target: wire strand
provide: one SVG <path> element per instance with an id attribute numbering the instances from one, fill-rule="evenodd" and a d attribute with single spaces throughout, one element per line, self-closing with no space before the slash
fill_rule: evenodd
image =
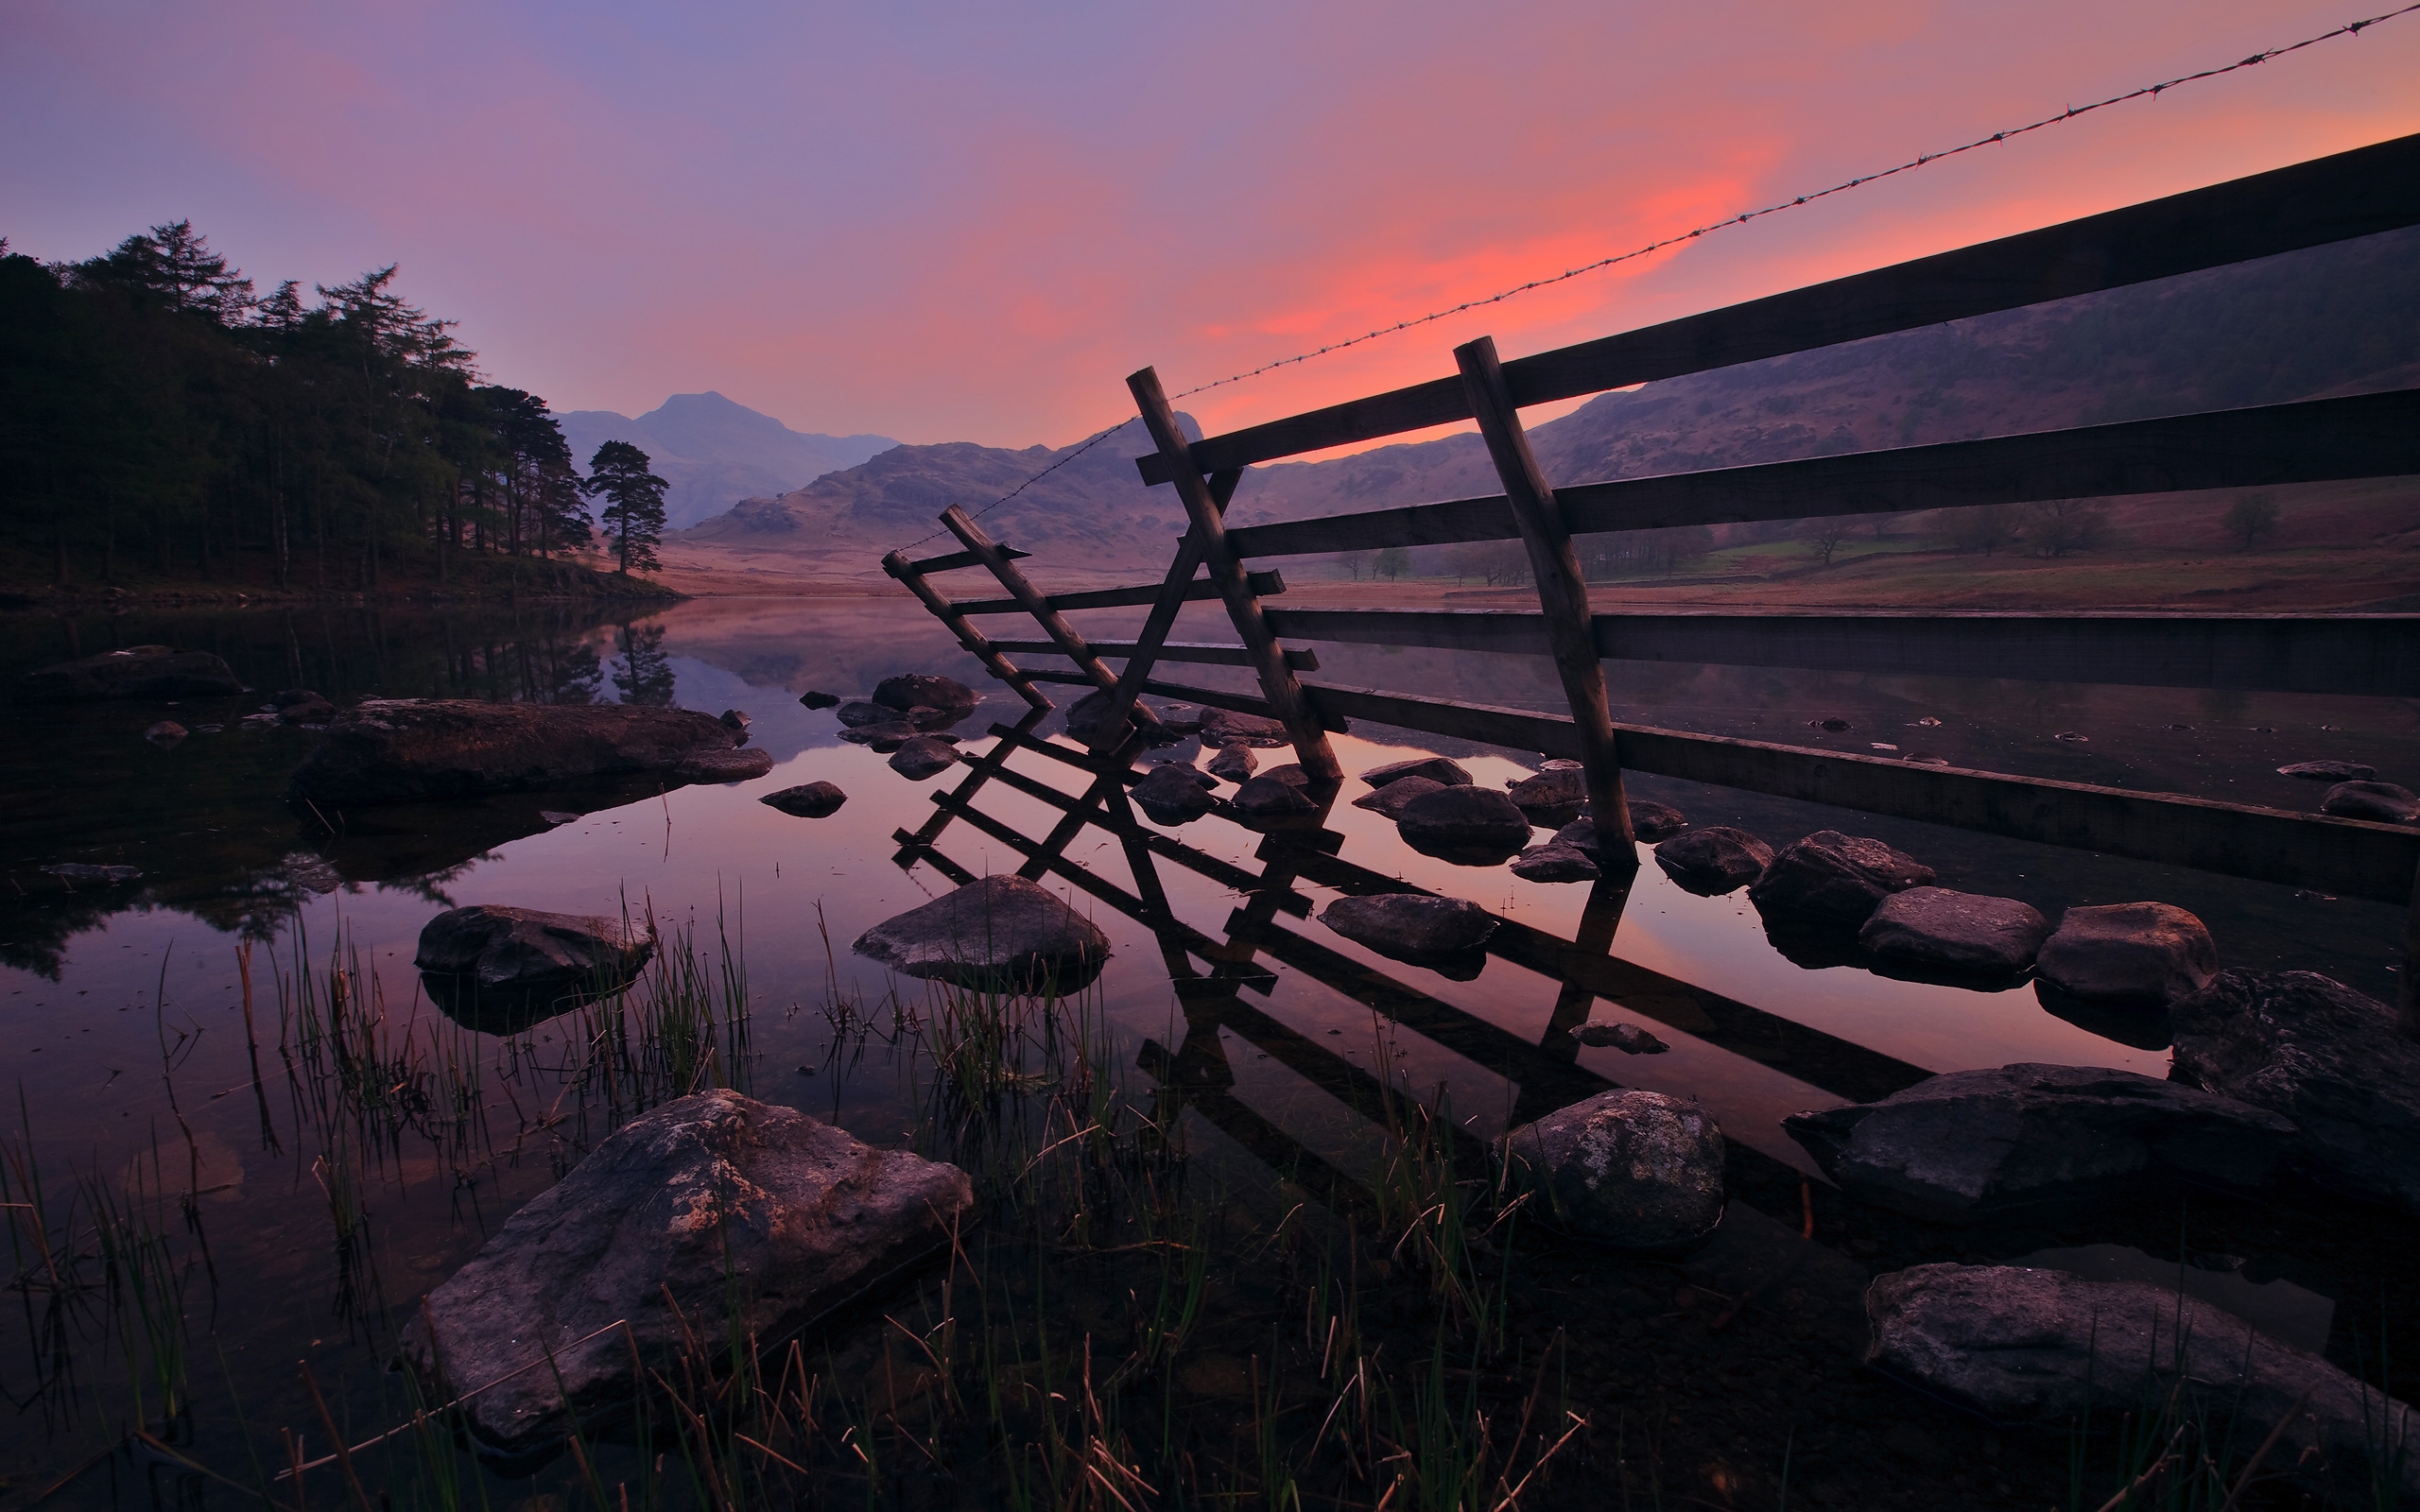
<path id="1" fill-rule="evenodd" d="M 1387 326 L 1188 388 L 1171 396 L 1174 401 L 1243 382 L 1292 366 L 1588 275 L 1718 232 L 1807 204 L 2133 100 L 2156 97 L 2170 89 L 2229 75 L 2340 37 L 2356 36 L 2365 29 L 2420 10 L 2420 0 L 2411 5 L 2350 23 L 2291 43 L 2256 53 L 2231 63 L 2207 68 L 2118 94 L 1940 151 L 1922 154 L 1893 166 L 1855 177 L 1824 188 L 1668 235 L 1637 248 Z M 977 519 L 1017 497 L 1036 483 L 1132 423 L 1139 417 L 1132 417 L 1094 435 L 969 517 Z M 938 529 L 898 550 L 911 549 L 945 533 Z"/>

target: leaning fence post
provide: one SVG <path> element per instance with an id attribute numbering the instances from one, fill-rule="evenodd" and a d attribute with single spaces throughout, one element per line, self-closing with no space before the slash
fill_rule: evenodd
<path id="1" fill-rule="evenodd" d="M 1454 350 L 1465 392 L 1503 486 L 1530 559 L 1548 633 L 1549 644 L 1573 715 L 1595 826 L 1603 842 L 1619 845 L 1623 855 L 1633 855 L 1634 842 L 1601 662 L 1593 635 L 1593 620 L 1586 589 L 1562 512 L 1531 452 L 1508 388 L 1492 338 L 1484 336 Z"/>
<path id="2" fill-rule="evenodd" d="M 958 609 L 928 583 L 901 550 L 886 554 L 881 564 L 886 573 L 906 586 L 957 636 L 963 647 L 1038 712 L 1046 712 L 1054 707 L 1025 675 L 995 649 Z"/>
<path id="3" fill-rule="evenodd" d="M 1154 369 L 1148 367 L 1130 376 L 1127 382 L 1156 447 L 1173 472 L 1173 481 L 1189 517 L 1193 541 L 1221 595 L 1273 713 L 1286 728 L 1305 773 L 1317 783 L 1340 782 L 1343 773 L 1320 722 L 1267 622 L 1246 573 L 1228 543 L 1220 504 L 1196 467 Z"/>
<path id="4" fill-rule="evenodd" d="M 1081 673 L 1104 693 L 1114 695 L 1118 681 L 1075 628 L 1002 553 L 998 546 L 959 506 L 951 506 L 941 514 L 942 523 L 1025 609 Z M 1147 707 L 1138 710 L 1140 722 L 1158 728 L 1158 720 Z"/>

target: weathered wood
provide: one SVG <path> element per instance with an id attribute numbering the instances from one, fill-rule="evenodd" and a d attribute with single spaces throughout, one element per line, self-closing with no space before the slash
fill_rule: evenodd
<path id="1" fill-rule="evenodd" d="M 1243 868 L 1184 845 L 1172 837 L 1146 830 L 1142 842 L 1152 853 L 1186 868 L 1225 888 L 1243 894 L 1262 886 L 1262 879 Z M 1011 770 L 999 774 L 1002 784 L 1063 812 L 1076 812 L 1083 801 L 1026 775 Z M 1297 917 L 1306 917 L 1312 905 L 1310 900 L 1291 890 L 1281 889 L 1277 902 L 1280 910 Z M 1115 826 L 1100 816 L 1090 821 L 1114 831 Z M 1141 772 L 1124 774 L 1131 781 L 1140 781 Z M 1031 748 L 1049 749 L 1039 743 L 1030 743 Z M 934 794 L 935 802 L 945 795 Z"/>
<path id="2" fill-rule="evenodd" d="M 1116 680 L 1102 662 L 1091 653 L 1080 634 L 1056 610 L 1051 609 L 1023 573 L 1011 563 L 1001 550 L 959 507 L 953 506 L 942 512 L 941 521 L 1029 612 L 1045 631 L 1093 685 L 1105 691 L 1114 688 Z M 1158 720 L 1146 710 L 1143 718 L 1156 728 Z"/>
<path id="3" fill-rule="evenodd" d="M 1135 642 L 1129 644 L 1118 682 L 1089 743 L 1097 752 L 1103 750 L 1125 722 L 1128 713 L 1167 644 L 1167 637 L 1184 603 L 1202 559 L 1200 533 L 1189 531 L 1180 541 L 1158 595 Z M 1241 475 L 1240 470 L 1228 470 L 1206 480 L 1210 507 L 1222 518 Z"/>
<path id="4" fill-rule="evenodd" d="M 1503 365 L 1512 403 L 1526 406 L 2112 288 L 2420 224 L 2420 135 L 2410 136 L 1523 358 Z M 1205 473 L 1469 419 L 1471 413 L 1458 379 L 1444 378 L 1204 438 L 1187 452 L 1191 466 Z M 1135 460 L 1146 484 L 1170 481 L 1170 458 L 1158 453 Z"/>
<path id="5" fill-rule="evenodd" d="M 982 662 L 994 677 L 1008 685 L 1039 712 L 1054 707 L 1025 675 L 925 581 L 923 574 L 897 550 L 881 559 L 885 572 L 907 586 L 958 639 L 963 648 Z"/>
<path id="6" fill-rule="evenodd" d="M 1556 496 L 1538 466 L 1507 389 L 1492 337 L 1481 337 L 1454 350 L 1469 401 L 1525 545 L 1543 614 L 1548 646 L 1565 692 L 1583 766 L 1592 822 L 1601 842 L 1626 854 L 1634 839 L 1613 731 L 1601 660 L 1592 640 L 1589 596 Z"/>
<path id="7" fill-rule="evenodd" d="M 1126 588 L 1046 594 L 1046 603 L 1062 611 L 1151 605 L 1157 603 L 1165 584 L 1150 584 Z M 959 613 L 968 615 L 1027 612 L 1014 598 L 959 601 L 955 606 Z M 1254 594 L 1265 597 L 1284 594 L 1288 588 L 1281 574 L 1274 570 L 1256 570 L 1246 575 Z M 1219 598 L 1219 585 L 1203 577 L 1186 584 L 1184 603 L 1207 601 Z"/>
<path id="8" fill-rule="evenodd" d="M 961 551 L 946 555 L 909 562 L 908 566 L 919 574 L 928 574 L 984 565 L 983 558 L 972 551 Z M 1031 553 L 1007 546 L 997 546 L 997 550 L 1004 558 L 1011 560 L 1028 558 Z"/>
<path id="9" fill-rule="evenodd" d="M 1265 717 L 1275 717 L 1268 699 L 1258 696 L 1149 679 L 1143 691 L 1151 695 Z M 1325 730 L 1338 733 L 1350 732 L 1350 720 L 1318 708 L 1317 699 L 1305 688 L 1305 695 Z M 1074 674 L 1029 670 L 1026 675 L 1036 682 L 1090 685 L 1090 679 Z"/>
<path id="10" fill-rule="evenodd" d="M 1591 627 L 1598 653 L 1609 659 L 1945 677 L 2387 696 L 2420 696 L 2420 614 L 2310 615 L 2178 612 L 1877 611 L 1840 614 L 1784 610 L 1639 612 L 1598 612 Z M 1544 617 L 1533 611 L 1484 610 L 1266 610 L 1272 631 L 1285 639 L 1540 655 L 1548 652 Z"/>
<path id="11" fill-rule="evenodd" d="M 2400 904 L 2410 902 L 2420 866 L 2420 830 L 2168 795 L 1923 765 L 1617 723 L 1616 741 L 1624 768 L 2009 837 Z M 1305 688 L 1325 711 L 1393 726 L 1561 756 L 1576 756 L 1580 747 L 1567 716 L 1314 683 Z"/>
<path id="12" fill-rule="evenodd" d="M 1315 783 L 1340 782 L 1343 773 L 1315 713 L 1309 708 L 1275 638 L 1268 630 L 1257 597 L 1252 592 L 1242 565 L 1228 545 L 1222 516 L 1202 474 L 1186 462 L 1186 444 L 1153 369 L 1147 368 L 1129 376 L 1128 385 L 1152 439 L 1171 462 L 1170 474 L 1191 522 L 1189 537 L 1220 593 L 1241 642 L 1250 649 L 1263 692 L 1293 741 L 1299 762 Z"/>
<path id="13" fill-rule="evenodd" d="M 1555 490 L 1566 524 L 1575 535 L 1683 525 L 1911 511 L 1984 505 L 2274 486 L 2420 472 L 2420 387 L 2394 391 L 1564 487 Z M 1251 558 L 1513 539 L 1517 533 L 1507 500 L 1498 495 L 1237 528 L 1228 538 L 1238 556 Z"/>
<path id="14" fill-rule="evenodd" d="M 1258 664 L 1249 649 L 1241 645 L 1207 643 L 1163 642 L 1156 654 L 1157 661 L 1247 667 Z M 1125 659 L 1132 665 L 1150 666 L 1153 658 L 1137 658 L 1137 643 L 1127 641 L 1093 641 L 1086 643 L 1094 654 L 1104 659 Z M 993 643 L 995 648 L 1004 652 L 1056 654 L 1059 648 L 1050 641 L 1003 640 Z M 1306 648 L 1288 647 L 1283 650 L 1288 666 L 1297 671 L 1317 671 L 1320 665 L 1315 652 Z M 1143 679 L 1137 679 L 1138 691 Z"/>

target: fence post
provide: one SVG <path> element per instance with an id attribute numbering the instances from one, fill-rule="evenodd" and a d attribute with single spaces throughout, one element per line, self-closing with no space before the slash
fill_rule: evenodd
<path id="1" fill-rule="evenodd" d="M 942 523 L 985 566 L 1072 661 L 1078 670 L 1106 694 L 1114 694 L 1117 680 L 1080 634 L 998 548 L 997 544 L 958 506 L 951 506 L 941 514 Z M 1140 712 L 1141 721 L 1157 729 L 1158 721 L 1146 706 Z"/>
<path id="2" fill-rule="evenodd" d="M 892 551 L 880 563 L 887 574 L 905 585 L 957 636 L 964 649 L 984 662 L 996 678 L 1005 682 L 1038 712 L 1046 712 L 1054 705 L 968 621 L 953 603 L 942 596 L 913 566 L 903 551 Z"/>
<path id="3" fill-rule="evenodd" d="M 1172 470 L 1172 479 L 1190 519 L 1190 537 L 1219 592 L 1273 713 L 1286 728 L 1307 777 L 1317 783 L 1340 782 L 1343 774 L 1321 723 L 1269 627 L 1245 572 L 1227 542 L 1219 501 L 1214 500 L 1210 486 L 1193 465 L 1187 446 L 1153 369 L 1146 368 L 1130 376 L 1127 383 L 1157 449 Z"/>
<path id="4" fill-rule="evenodd" d="M 1189 531 L 1179 542 L 1177 552 L 1117 683 L 1090 745 L 1096 753 L 1105 752 L 1121 737 L 1120 731 L 1151 670 L 1184 602 L 1201 558 L 1197 535 Z M 1210 501 L 1221 516 L 1241 477 L 1241 470 L 1226 470 L 1209 479 Z"/>
<path id="5" fill-rule="evenodd" d="M 1602 842 L 1632 857 L 1634 842 L 1601 662 L 1595 644 L 1587 591 L 1560 508 L 1530 450 L 1505 381 L 1492 337 L 1483 337 L 1454 350 L 1464 389 L 1501 481 L 1527 550 L 1547 629 L 1550 648 L 1569 702 L 1585 773 L 1593 821 Z"/>

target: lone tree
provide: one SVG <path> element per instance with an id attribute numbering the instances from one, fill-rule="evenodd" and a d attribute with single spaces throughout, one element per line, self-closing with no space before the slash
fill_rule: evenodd
<path id="1" fill-rule="evenodd" d="M 653 571 L 661 566 L 655 553 L 666 518 L 664 498 L 668 483 L 648 472 L 649 457 L 636 446 L 623 441 L 607 441 L 598 448 L 591 460 L 589 476 L 579 484 L 580 491 L 592 499 L 602 496 L 607 502 L 599 512 L 603 530 L 622 576 L 633 570 Z"/>
<path id="2" fill-rule="evenodd" d="M 2240 495 L 2226 512 L 2222 520 L 2222 527 L 2237 540 L 2241 550 L 2248 552 L 2256 548 L 2262 538 L 2273 533 L 2279 518 L 2279 509 L 2273 497 L 2264 491 Z"/>

